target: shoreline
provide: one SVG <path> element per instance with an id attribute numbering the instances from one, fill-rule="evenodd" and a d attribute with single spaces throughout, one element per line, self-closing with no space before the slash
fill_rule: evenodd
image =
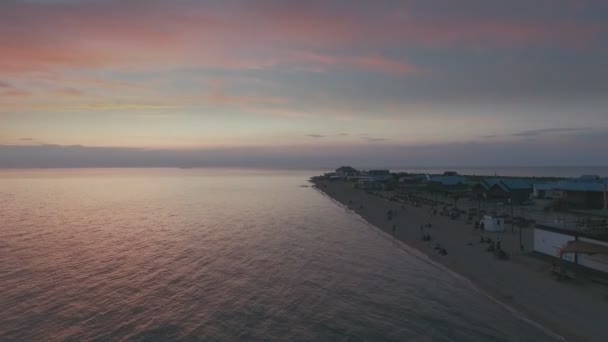
<path id="1" fill-rule="evenodd" d="M 601 322 L 593 322 L 589 317 L 603 317 L 608 310 L 608 296 L 601 298 L 602 289 L 594 288 L 592 292 L 573 284 L 558 282 L 552 278 L 547 263 L 531 257 L 525 252 L 519 251 L 519 243 L 515 232 L 482 234 L 501 241 L 504 250 L 511 256 L 509 260 L 498 260 L 485 250 L 485 245 L 479 243 L 480 231 L 474 231 L 470 225 L 443 217 L 431 215 L 428 207 L 416 207 L 408 203 L 398 203 L 370 194 L 363 190 L 354 189 L 350 182 L 313 180 L 314 188 L 341 206 L 350 211 L 372 226 L 428 258 L 429 262 L 448 271 L 468 282 L 477 291 L 516 315 L 529 324 L 535 325 L 557 340 L 580 341 L 601 341 L 608 340 L 608 333 Z M 447 250 L 447 255 L 439 255 L 433 247 L 438 243 Z M 431 242 L 421 241 L 422 234 L 429 234 L 432 238 Z M 396 214 L 388 221 L 386 214 L 387 210 L 391 210 Z M 431 224 L 431 227 L 422 229 L 419 226 Z M 523 230 L 527 234 L 531 234 L 531 230 Z"/>
<path id="2" fill-rule="evenodd" d="M 409 242 L 401 239 L 397 239 L 392 235 L 369 222 L 362 216 L 354 210 L 348 207 L 343 204 L 319 189 L 315 187 L 320 193 L 342 208 L 348 211 L 372 228 L 380 231 L 388 239 L 392 239 L 396 242 L 405 246 L 404 252 L 410 254 L 414 257 L 431 266 L 450 273 L 450 275 L 460 280 L 465 282 L 476 292 L 482 295 L 511 313 L 521 320 L 541 330 L 549 336 L 561 341 L 568 341 L 566 338 L 560 335 L 553 329 L 545 326 L 529 317 L 519 309 L 504 302 L 499 299 L 488 289 L 482 287 L 473 280 L 458 272 L 442 263 L 440 258 L 436 258 L 434 254 L 429 254 L 414 246 Z"/>

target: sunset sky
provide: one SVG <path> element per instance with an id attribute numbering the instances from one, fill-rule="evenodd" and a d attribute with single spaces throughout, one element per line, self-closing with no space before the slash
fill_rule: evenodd
<path id="1" fill-rule="evenodd" d="M 345 163 L 396 165 L 505 164 L 524 165 L 606 165 L 605 148 L 608 144 L 608 0 L 506 0 L 319 1 L 71 0 L 1 0 L 0 5 L 0 166 L 110 166 L 133 165 L 160 166 L 171 164 L 309 166 Z"/>

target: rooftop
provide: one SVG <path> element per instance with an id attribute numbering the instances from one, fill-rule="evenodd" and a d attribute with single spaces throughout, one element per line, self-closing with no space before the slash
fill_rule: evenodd
<path id="1" fill-rule="evenodd" d="M 450 176 L 433 176 L 429 178 L 429 181 L 435 183 L 439 183 L 443 185 L 454 185 L 463 184 L 467 183 L 465 177 L 458 175 L 452 175 Z"/>

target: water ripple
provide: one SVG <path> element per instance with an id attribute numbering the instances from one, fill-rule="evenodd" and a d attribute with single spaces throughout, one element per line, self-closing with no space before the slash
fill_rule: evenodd
<path id="1" fill-rule="evenodd" d="M 297 173 L 234 173 L 227 177 L 204 170 L 191 170 L 186 174 L 168 170 L 161 174 L 123 174 L 117 171 L 96 172 L 94 176 L 69 177 L 49 176 L 0 178 L 0 289 L 0 340 L 124 340 L 147 341 L 170 340 L 385 340 L 481 341 L 550 340 L 541 330 L 520 320 L 510 312 L 475 291 L 466 281 L 452 276 L 425 261 L 412 250 L 375 230 L 313 189 L 299 187 L 305 175 Z"/>

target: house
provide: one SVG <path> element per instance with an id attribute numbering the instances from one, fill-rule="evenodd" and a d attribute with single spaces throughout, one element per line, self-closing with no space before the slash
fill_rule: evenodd
<path id="1" fill-rule="evenodd" d="M 592 181 L 590 177 L 586 182 L 582 177 L 577 179 L 558 183 L 555 189 L 561 191 L 562 196 L 561 197 L 562 201 L 574 208 L 583 209 L 598 209 L 607 208 L 608 204 L 608 198 L 607 194 L 608 190 L 608 180 L 596 178 Z"/>
<path id="2" fill-rule="evenodd" d="M 427 177 L 423 174 L 409 174 L 399 177 L 399 183 L 410 184 L 420 184 L 426 181 Z"/>
<path id="3" fill-rule="evenodd" d="M 466 185 L 466 179 L 464 176 L 456 175 L 450 175 L 446 176 L 445 175 L 441 176 L 429 176 L 428 178 L 428 182 L 432 184 L 433 183 L 443 186 L 457 186 Z"/>
<path id="4" fill-rule="evenodd" d="M 533 197 L 540 199 L 555 199 L 561 197 L 561 191 L 557 190 L 558 184 L 560 183 L 537 183 L 532 185 L 533 191 Z"/>
<path id="5" fill-rule="evenodd" d="M 390 172 L 389 170 L 370 170 L 365 173 L 365 177 L 369 178 L 369 181 L 376 182 L 383 182 L 388 181 L 393 179 L 393 177 Z"/>
<path id="6" fill-rule="evenodd" d="M 501 180 L 499 179 L 493 178 L 489 178 L 483 180 L 472 187 L 472 192 L 478 196 L 476 197 L 487 197 L 488 192 L 491 188 L 493 186 Z"/>
<path id="7" fill-rule="evenodd" d="M 348 177 L 356 176 L 360 174 L 360 172 L 354 168 L 350 166 L 342 166 L 335 170 L 335 172 L 336 174 L 343 177 L 347 178 Z"/>
<path id="8" fill-rule="evenodd" d="M 341 180 L 345 178 L 339 175 L 334 172 L 328 172 L 330 173 L 325 173 L 324 176 L 325 178 L 330 180 L 331 181 Z"/>
<path id="9" fill-rule="evenodd" d="M 428 183 L 434 183 L 443 186 L 453 186 L 464 185 L 467 183 L 465 177 L 460 175 L 456 172 L 452 171 L 447 171 L 440 175 L 427 175 L 427 179 Z"/>
<path id="10" fill-rule="evenodd" d="M 501 199 L 509 200 L 513 203 L 520 203 L 529 200 L 532 193 L 532 185 L 528 181 L 517 179 L 502 179 L 493 185 L 492 185 L 486 194 L 488 198 Z"/>
<path id="11" fill-rule="evenodd" d="M 447 175 L 435 176 L 427 175 L 428 189 L 432 191 L 440 191 L 450 193 L 463 192 L 468 190 L 468 185 L 465 177 L 458 175 Z"/>
<path id="12" fill-rule="evenodd" d="M 600 181 L 600 177 L 597 175 L 581 175 L 581 176 L 577 178 L 572 180 L 572 181 L 577 182 L 585 182 L 587 183 L 592 182 L 596 182 Z"/>

